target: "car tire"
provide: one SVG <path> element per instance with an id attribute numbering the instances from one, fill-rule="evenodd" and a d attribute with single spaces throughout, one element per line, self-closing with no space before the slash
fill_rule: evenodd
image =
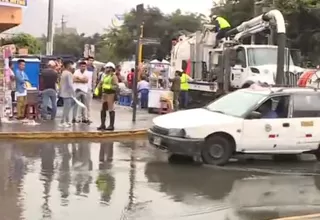
<path id="1" fill-rule="evenodd" d="M 232 142 L 225 137 L 219 135 L 215 135 L 210 137 L 206 140 L 201 152 L 202 155 L 202 159 L 204 163 L 214 165 L 221 166 L 227 164 L 234 152 L 234 147 Z"/>

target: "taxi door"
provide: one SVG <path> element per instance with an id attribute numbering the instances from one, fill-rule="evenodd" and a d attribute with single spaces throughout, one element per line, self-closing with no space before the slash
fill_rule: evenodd
<path id="1" fill-rule="evenodd" d="M 293 103 L 292 122 L 294 129 L 292 134 L 294 135 L 292 137 L 296 143 L 292 146 L 290 146 L 290 149 L 295 148 L 293 149 L 298 149 L 302 151 L 306 151 L 316 149 L 319 147 L 320 141 L 320 98 L 318 93 L 314 92 L 309 94 L 297 94 L 293 95 Z"/>
<path id="2" fill-rule="evenodd" d="M 284 114 L 279 114 L 277 118 L 249 119 L 245 119 L 243 124 L 243 128 L 241 142 L 241 150 L 245 152 L 258 153 L 270 153 L 281 152 L 285 153 L 289 146 L 293 144 L 292 133 L 294 129 L 294 125 L 292 123 L 290 118 L 288 117 L 289 113 L 289 108 L 290 96 L 280 96 L 271 98 L 273 103 L 273 110 L 277 111 L 280 106 L 279 100 L 283 99 L 287 102 L 284 110 Z"/>

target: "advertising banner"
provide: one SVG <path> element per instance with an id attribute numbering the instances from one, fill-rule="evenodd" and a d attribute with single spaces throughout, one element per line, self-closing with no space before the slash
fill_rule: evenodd
<path id="1" fill-rule="evenodd" d="M 27 5 L 27 1 L 29 0 L 0 0 L 0 6 L 4 6 L 17 7 L 26 7 Z"/>

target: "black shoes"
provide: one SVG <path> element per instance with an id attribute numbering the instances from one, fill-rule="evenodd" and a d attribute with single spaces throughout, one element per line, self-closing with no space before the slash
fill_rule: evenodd
<path id="1" fill-rule="evenodd" d="M 108 127 L 105 126 L 106 116 L 106 112 L 102 111 L 101 112 L 101 125 L 96 129 L 101 131 L 105 130 L 106 131 L 114 131 L 115 116 L 115 112 L 113 111 L 109 112 L 110 119 L 110 123 Z"/>
<path id="2" fill-rule="evenodd" d="M 115 117 L 115 111 L 110 111 L 109 113 L 110 119 L 110 123 L 108 127 L 107 126 L 106 130 L 111 131 L 115 130 L 114 129 Z"/>
<path id="3" fill-rule="evenodd" d="M 105 122 L 106 120 L 106 111 L 101 110 L 100 115 L 101 121 L 101 125 L 96 129 L 100 131 L 106 130 Z"/>

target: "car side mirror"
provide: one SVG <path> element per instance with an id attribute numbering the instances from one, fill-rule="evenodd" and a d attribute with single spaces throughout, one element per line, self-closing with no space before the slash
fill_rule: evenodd
<path id="1" fill-rule="evenodd" d="M 256 111 L 253 111 L 249 114 L 248 119 L 259 119 L 263 116 L 262 115 L 261 113 Z"/>

